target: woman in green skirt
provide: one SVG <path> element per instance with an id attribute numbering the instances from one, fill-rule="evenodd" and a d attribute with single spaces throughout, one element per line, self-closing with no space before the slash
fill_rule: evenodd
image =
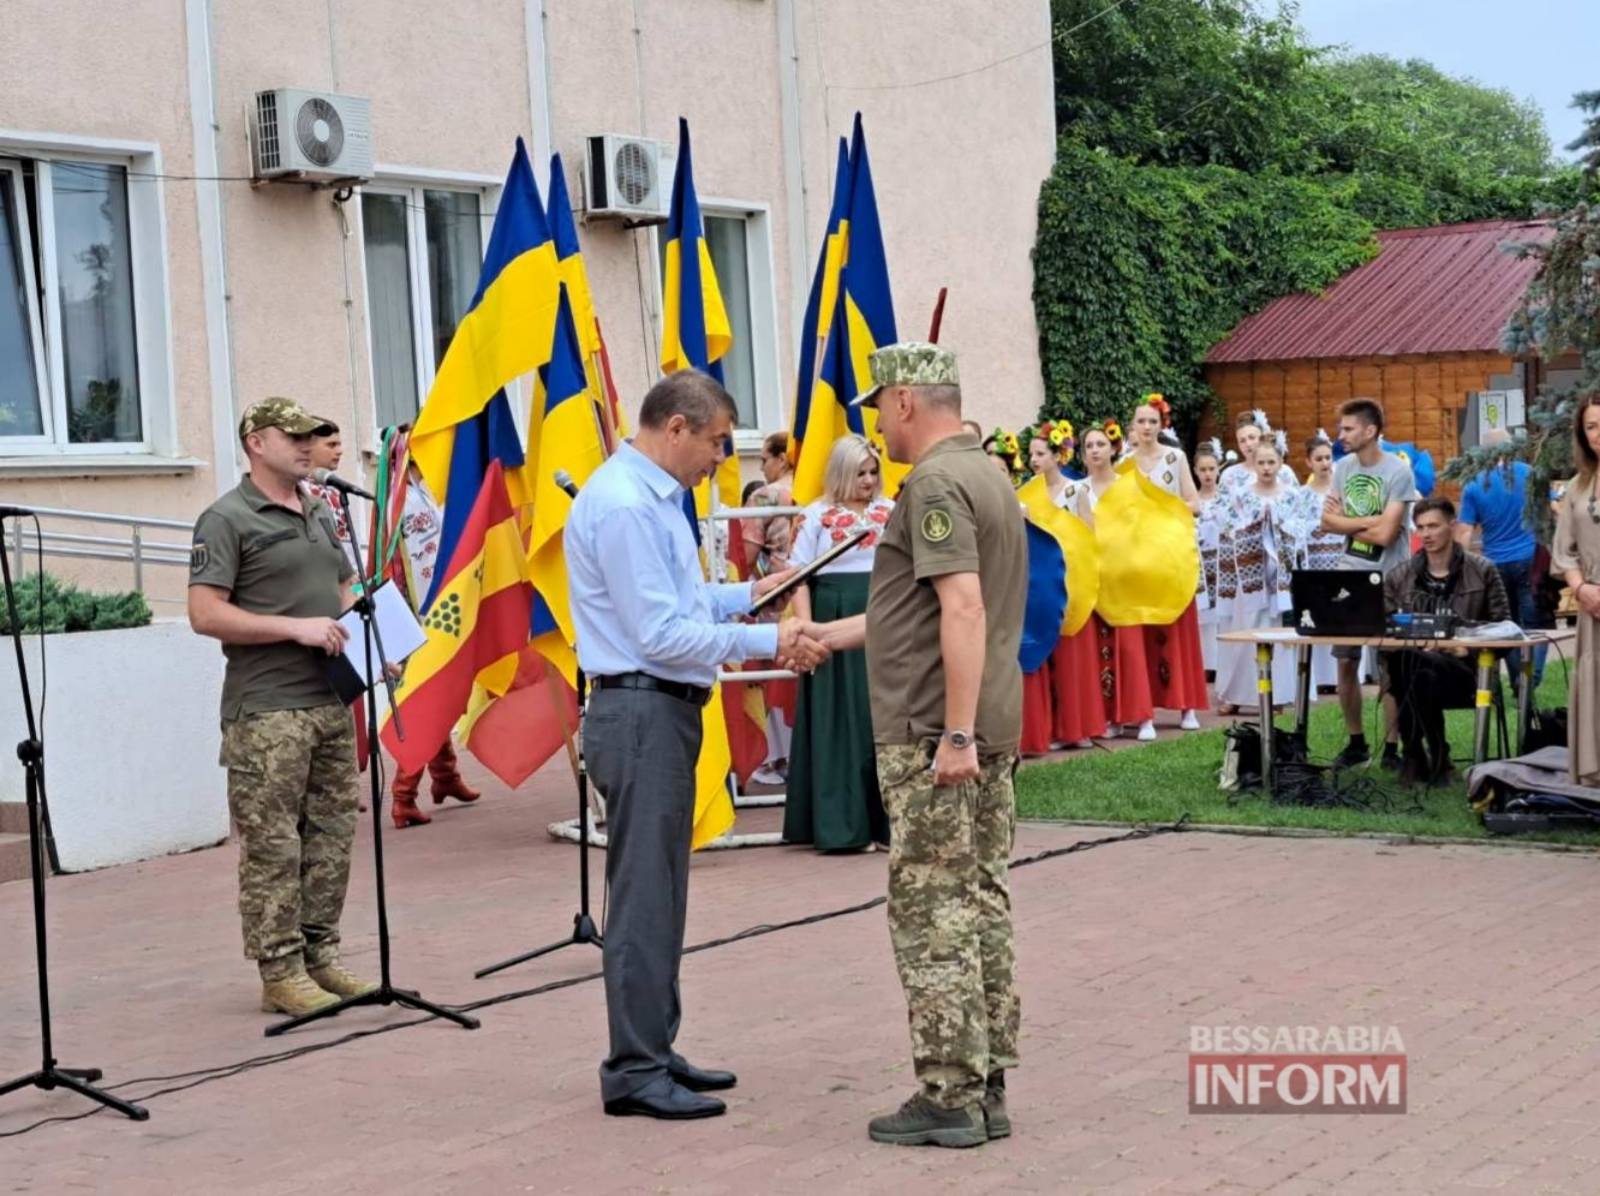
<path id="1" fill-rule="evenodd" d="M 786 843 L 814 845 L 818 851 L 862 851 L 888 842 L 888 824 L 877 782 L 864 650 L 836 652 L 823 666 L 801 678 L 790 754 L 783 835 Z M 805 565 L 861 527 L 883 528 L 894 504 L 881 496 L 880 464 L 871 443 L 859 435 L 847 435 L 833 445 L 826 468 L 823 497 L 806 508 L 791 548 L 790 565 Z M 878 529 L 835 561 L 795 594 L 795 613 L 802 618 L 826 622 L 865 612 Z"/>

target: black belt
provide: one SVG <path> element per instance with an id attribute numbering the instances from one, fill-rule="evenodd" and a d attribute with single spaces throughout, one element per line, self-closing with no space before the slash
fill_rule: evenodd
<path id="1" fill-rule="evenodd" d="M 622 674 L 596 677 L 591 680 L 595 689 L 621 689 L 657 692 L 702 707 L 708 704 L 711 698 L 710 688 L 662 679 L 642 672 L 633 672 Z"/>

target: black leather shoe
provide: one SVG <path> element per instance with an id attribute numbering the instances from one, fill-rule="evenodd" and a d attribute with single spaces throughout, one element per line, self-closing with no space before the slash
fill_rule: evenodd
<path id="1" fill-rule="evenodd" d="M 604 1103 L 604 1113 L 613 1116 L 643 1116 L 669 1120 L 682 1120 L 704 1118 L 722 1115 L 726 1110 L 725 1104 L 717 1098 L 700 1096 L 675 1083 L 668 1091 L 661 1093 L 637 1094 Z"/>
<path id="2" fill-rule="evenodd" d="M 700 1069 L 685 1061 L 680 1065 L 669 1067 L 670 1076 L 676 1083 L 693 1092 L 700 1092 L 724 1090 L 733 1088 L 738 1080 L 734 1073 L 726 1071 Z"/>

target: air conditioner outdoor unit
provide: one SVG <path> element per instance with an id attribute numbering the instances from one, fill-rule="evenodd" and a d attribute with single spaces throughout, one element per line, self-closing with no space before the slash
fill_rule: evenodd
<path id="1" fill-rule="evenodd" d="M 369 99 L 292 89 L 275 89 L 257 93 L 251 123 L 254 176 L 266 180 L 349 185 L 369 180 L 373 172 L 373 150 Z"/>
<path id="2" fill-rule="evenodd" d="M 623 135 L 603 134 L 588 137 L 585 161 L 586 218 L 615 218 L 638 224 L 660 223 L 666 219 L 670 201 L 672 164 L 670 148 L 657 141 Z"/>

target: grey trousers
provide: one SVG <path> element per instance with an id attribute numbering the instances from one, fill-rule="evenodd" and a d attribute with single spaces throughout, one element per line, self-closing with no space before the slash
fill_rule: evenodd
<path id="1" fill-rule="evenodd" d="M 653 691 L 605 690 L 592 694 L 584 723 L 584 749 L 589 775 L 606 799 L 608 845 L 605 868 L 609 894 L 604 935 L 603 961 L 609 1032 L 609 1054 L 600 1069 L 602 1100 L 609 1101 L 665 1089 L 681 1016 L 678 975 L 684 939 L 696 766 L 702 735 L 701 708 Z"/>

